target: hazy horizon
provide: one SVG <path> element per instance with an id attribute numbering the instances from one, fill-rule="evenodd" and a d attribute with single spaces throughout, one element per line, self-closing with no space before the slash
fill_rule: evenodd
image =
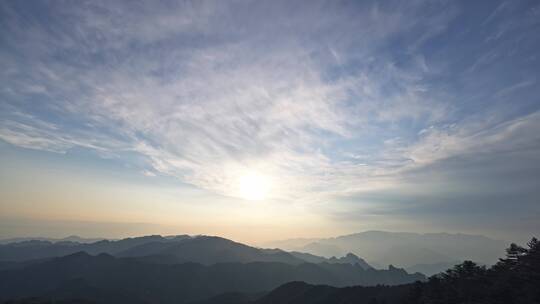
<path id="1" fill-rule="evenodd" d="M 163 237 L 167 237 L 180 235 L 201 236 L 215 236 L 229 239 L 238 242 L 261 247 L 280 247 L 267 245 L 276 242 L 292 240 L 303 240 L 332 239 L 332 238 L 372 232 L 397 233 L 409 233 L 421 235 L 438 234 L 462 235 L 486 237 L 495 240 L 507 242 L 524 243 L 529 240 L 531 236 L 523 236 L 519 238 L 511 239 L 507 239 L 486 234 L 460 232 L 452 231 L 409 231 L 399 230 L 393 231 L 389 230 L 371 229 L 365 230 L 344 232 L 335 234 L 314 234 L 284 235 L 281 237 L 273 235 L 266 238 L 256 235 L 234 233 L 218 231 L 214 232 L 198 232 L 192 228 L 188 228 L 191 232 L 181 231 L 180 228 L 173 226 L 166 227 L 147 223 L 118 223 L 106 222 L 50 221 L 47 223 L 33 219 L 16 219 L 15 221 L 32 221 L 34 224 L 23 224 L 20 228 L 15 228 L 17 224 L 13 225 L 1 225 L 3 232 L 8 231 L 8 233 L 0 234 L 0 240 L 32 238 L 58 239 L 62 239 L 70 237 L 79 237 L 85 239 L 104 239 L 115 240 L 138 237 L 158 235 Z M 111 228 L 121 231 L 115 235 L 108 232 Z M 37 224 L 41 233 L 35 234 Z M 244 229 L 244 227 L 240 227 L 237 229 Z"/>
<path id="2" fill-rule="evenodd" d="M 371 230 L 476 234 L 521 243 L 540 231 L 540 55 L 540 7 L 538 1 L 177 1 L 149 2 L 113 1 L 4 1 L 0 2 L 0 231 L 0 238 L 43 236 L 121 237 L 154 234 L 197 234 L 216 235 L 251 244 L 301 237 L 329 237 Z"/>

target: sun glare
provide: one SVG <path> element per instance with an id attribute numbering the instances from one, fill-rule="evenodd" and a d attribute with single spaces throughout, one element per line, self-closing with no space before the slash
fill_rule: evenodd
<path id="1" fill-rule="evenodd" d="M 250 172 L 240 177 L 239 182 L 239 189 L 241 197 L 247 200 L 263 200 L 269 197 L 271 186 L 271 180 L 267 177 L 256 172 Z"/>

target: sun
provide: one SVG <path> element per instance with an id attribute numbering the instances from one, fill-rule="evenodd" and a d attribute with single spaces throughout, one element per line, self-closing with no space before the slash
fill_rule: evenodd
<path id="1" fill-rule="evenodd" d="M 248 200 L 263 200 L 269 197 L 271 189 L 272 184 L 270 178 L 261 174 L 257 172 L 248 172 L 239 177 L 239 193 L 241 198 Z"/>

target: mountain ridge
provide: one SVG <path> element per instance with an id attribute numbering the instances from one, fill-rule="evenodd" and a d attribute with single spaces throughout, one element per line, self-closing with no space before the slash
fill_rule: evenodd
<path id="1" fill-rule="evenodd" d="M 254 247 L 220 237 L 200 235 L 196 236 L 183 235 L 171 236 L 150 235 L 118 240 L 102 240 L 92 243 L 80 243 L 67 241 L 57 242 L 38 240 L 31 240 L 0 245 L 0 262 L 20 262 L 44 259 L 72 254 L 81 251 L 94 255 L 105 253 L 119 257 L 140 258 L 148 262 L 152 261 L 162 263 L 166 262 L 170 264 L 192 262 L 208 265 L 216 263 L 233 262 L 279 262 L 296 265 L 306 262 L 326 263 L 341 263 L 360 264 L 365 270 L 372 267 L 362 259 L 352 255 L 337 258 L 337 257 L 328 258 L 297 252 L 292 253 L 277 248 L 273 249 L 267 249 Z"/>
<path id="2" fill-rule="evenodd" d="M 498 261 L 498 257 L 503 254 L 507 242 L 480 235 L 457 233 L 430 233 L 394 232 L 375 230 L 367 231 L 327 238 L 314 239 L 310 238 L 303 239 L 299 238 L 266 243 L 265 246 L 275 246 L 290 251 L 300 251 L 316 255 L 327 257 L 338 255 L 343 255 L 350 252 L 362 257 L 372 266 L 381 267 L 391 264 L 406 268 L 415 268 L 419 265 L 427 266 L 423 269 L 428 269 L 431 275 L 445 270 L 448 264 L 468 260 L 472 260 L 482 264 L 491 265 Z"/>
<path id="3" fill-rule="evenodd" d="M 105 299 L 117 299 L 103 303 L 141 303 L 148 299 L 153 299 L 162 303 L 185 303 L 228 292 L 256 293 L 271 290 L 287 282 L 300 280 L 311 283 L 337 286 L 386 284 L 391 285 L 403 284 L 426 279 L 422 274 L 408 274 L 405 270 L 390 267 L 386 270 L 364 269 L 358 265 L 322 263 L 318 264 L 306 263 L 295 265 L 273 262 L 231 263 L 218 263 L 211 265 L 205 265 L 194 262 L 168 265 L 148 263 L 132 258 L 123 258 L 104 253 L 92 256 L 86 252 L 79 252 L 61 257 L 57 257 L 21 268 L 0 271 L 0 295 L 5 298 L 17 298 L 25 296 L 49 296 L 55 298 L 65 294 L 92 300 L 99 300 L 94 293 L 107 295 Z M 118 302 L 119 297 L 125 302 Z M 123 293 L 129 294 L 123 298 Z"/>

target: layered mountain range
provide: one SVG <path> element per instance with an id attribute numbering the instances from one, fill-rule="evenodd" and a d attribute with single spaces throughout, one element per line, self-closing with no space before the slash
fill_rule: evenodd
<path id="1" fill-rule="evenodd" d="M 498 261 L 499 257 L 504 254 L 504 249 L 508 242 L 477 235 L 438 233 L 428 233 L 424 234 L 405 232 L 368 231 L 359 233 L 329 238 L 293 239 L 265 243 L 264 246 L 277 247 L 287 250 L 304 252 L 327 257 L 344 255 L 349 252 L 362 257 L 371 265 L 376 268 L 391 264 L 403 267 L 411 272 L 421 272 L 427 275 L 435 274 L 445 270 L 454 265 L 465 260 L 471 260 L 482 264 L 491 265 Z"/>
<path id="2" fill-rule="evenodd" d="M 103 303 L 188 303 L 236 293 L 246 297 L 252 294 L 261 294 L 288 282 L 297 281 L 339 287 L 356 285 L 371 286 L 380 284 L 389 285 L 404 284 L 426 279 L 424 275 L 419 273 L 412 274 L 390 265 L 387 269 L 374 269 L 361 258 L 351 253 L 341 257 L 328 258 L 301 252 L 289 252 L 279 249 L 267 249 L 257 248 L 219 237 L 182 235 L 173 237 L 149 236 L 110 241 L 104 240 L 91 243 L 33 240 L 0 245 L 0 300 L 33 297 L 57 299 L 82 299 Z"/>
<path id="3" fill-rule="evenodd" d="M 183 235 L 168 237 L 153 235 L 119 240 L 103 240 L 91 243 L 82 243 L 70 241 L 57 241 L 31 240 L 0 245 L 0 261 L 9 262 L 17 262 L 63 256 L 79 252 L 85 252 L 91 255 L 105 253 L 116 257 L 135 258 L 149 262 L 170 264 L 190 262 L 207 265 L 236 262 L 240 263 L 259 262 L 275 262 L 296 265 L 304 263 L 356 264 L 365 269 L 373 268 L 362 259 L 350 253 L 340 258 L 333 257 L 328 258 L 300 252 L 289 252 L 279 249 L 267 249 L 257 248 L 223 238 L 212 236 L 193 236 Z"/>

